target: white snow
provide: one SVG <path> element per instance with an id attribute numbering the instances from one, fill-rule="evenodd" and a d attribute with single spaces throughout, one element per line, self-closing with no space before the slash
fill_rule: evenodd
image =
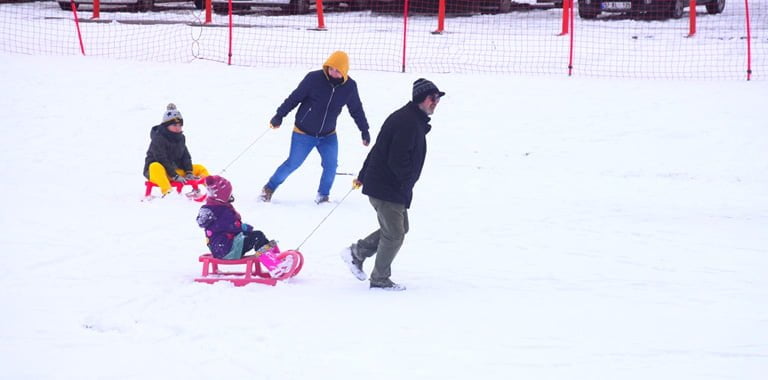
<path id="1" fill-rule="evenodd" d="M 374 137 L 386 116 L 408 100 L 413 80 L 425 76 L 447 92 L 433 116 L 427 160 L 409 215 L 412 228 L 393 266 L 393 279 L 409 287 L 401 293 L 374 291 L 353 277 L 337 253 L 376 228 L 375 214 L 364 195 L 351 189 L 352 176 L 339 174 L 328 205 L 313 204 L 320 173 L 319 156 L 315 153 L 276 191 L 272 205 L 256 202 L 261 187 L 288 153 L 290 129 L 268 130 L 268 118 L 308 70 L 234 67 L 200 61 L 184 64 L 143 63 L 96 58 L 5 55 L 0 60 L 0 120 L 3 208 L 0 218 L 2 259 L 0 281 L 0 378 L 15 379 L 564 379 L 719 379 L 758 380 L 768 375 L 768 172 L 765 106 L 767 81 L 664 81 L 374 72 L 350 69 L 359 86 Z M 194 221 L 200 205 L 179 196 L 143 203 L 143 165 L 150 127 L 158 123 L 168 101 L 176 103 L 185 118 L 185 132 L 194 161 L 233 181 L 237 209 L 246 220 L 288 249 L 300 247 L 307 261 L 299 277 L 274 287 L 195 284 L 205 237 Z M 368 151 L 347 112 L 339 118 L 340 173 L 357 173 Z"/>

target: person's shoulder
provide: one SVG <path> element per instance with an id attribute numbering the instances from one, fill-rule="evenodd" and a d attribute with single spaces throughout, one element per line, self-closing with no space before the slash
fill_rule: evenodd
<path id="1" fill-rule="evenodd" d="M 315 70 L 307 73 L 305 77 L 308 78 L 316 78 L 320 77 L 325 78 L 325 74 L 324 74 L 323 70 Z"/>

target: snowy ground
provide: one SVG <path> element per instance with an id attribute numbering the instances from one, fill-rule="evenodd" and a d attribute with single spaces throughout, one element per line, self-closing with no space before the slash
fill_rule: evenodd
<path id="1" fill-rule="evenodd" d="M 386 116 L 407 101 L 413 80 L 425 75 L 448 93 L 435 112 L 426 165 L 410 212 L 411 230 L 393 268 L 393 279 L 409 287 L 397 294 L 373 291 L 350 275 L 337 251 L 376 228 L 375 215 L 363 194 L 350 190 L 351 175 L 339 174 L 329 206 L 313 204 L 320 168 L 316 153 L 277 191 L 272 205 L 256 202 L 260 188 L 288 153 L 289 129 L 268 130 L 267 121 L 307 70 L 230 67 L 214 62 L 144 63 L 97 58 L 3 55 L 0 59 L 0 149 L 6 172 L 0 179 L 5 201 L 0 219 L 4 274 L 0 277 L 0 379 L 207 379 L 217 377 L 257 379 L 533 379 L 586 380 L 711 379 L 762 380 L 768 372 L 768 234 L 768 133 L 764 116 L 767 81 L 649 81 L 441 74 L 401 74 L 352 69 L 375 137 Z M 243 219 L 279 241 L 282 249 L 300 248 L 307 261 L 299 277 L 275 287 L 196 284 L 200 269 L 197 256 L 205 251 L 202 232 L 194 222 L 199 205 L 180 197 L 144 202 L 142 168 L 151 126 L 158 123 L 167 102 L 176 102 L 185 119 L 185 132 L 194 160 L 231 179 Z M 357 173 L 367 151 L 347 113 L 339 119 L 340 173 Z"/>
<path id="2" fill-rule="evenodd" d="M 266 123 L 276 107 L 304 73 L 293 70 L 254 70 L 207 63 L 164 65 L 76 58 L 2 57 L 2 87 L 17 90 L 0 97 L 5 205 L 0 220 L 5 272 L 1 278 L 0 377 L 12 379 L 182 378 L 337 379 L 439 378 L 548 379 L 762 379 L 768 370 L 767 256 L 768 174 L 764 105 L 766 82 L 664 82 L 427 75 L 448 93 L 434 116 L 427 163 L 411 211 L 412 230 L 394 266 L 394 278 L 410 287 L 404 294 L 373 292 L 352 277 L 336 252 L 376 227 L 373 212 L 360 192 L 348 194 L 351 177 L 340 175 L 332 194 L 335 203 L 318 207 L 312 202 L 320 169 L 316 154 L 277 191 L 273 205 L 256 202 L 258 190 L 288 151 L 289 130 L 268 131 Z M 194 220 L 199 205 L 180 198 L 140 202 L 143 191 L 141 172 L 150 127 L 158 122 L 169 100 L 180 106 L 193 158 L 218 173 L 255 140 L 254 145 L 224 173 L 234 182 L 238 208 L 246 220 L 280 240 L 283 249 L 301 247 L 307 263 L 300 277 L 276 287 L 196 284 L 204 238 Z M 406 101 L 415 75 L 354 71 L 375 134 L 387 114 Z M 357 172 L 366 152 L 347 113 L 340 118 L 341 172 Z M 554 107 L 547 100 L 550 93 L 564 94 L 573 101 Z M 721 96 L 691 103 L 691 98 L 712 91 Z M 225 89 L 239 97 L 219 95 Z"/>

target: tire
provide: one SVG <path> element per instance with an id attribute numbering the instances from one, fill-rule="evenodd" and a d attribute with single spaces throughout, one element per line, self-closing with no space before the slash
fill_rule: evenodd
<path id="1" fill-rule="evenodd" d="M 480 10 L 482 14 L 495 14 L 510 13 L 512 6 L 512 0 L 487 0 L 482 2 Z"/>
<path id="2" fill-rule="evenodd" d="M 152 9 L 154 5 L 154 0 L 137 0 L 137 2 L 135 6 L 136 11 L 141 12 L 146 12 L 152 10 Z"/>
<path id="3" fill-rule="evenodd" d="M 601 3 L 598 1 L 593 1 L 590 5 L 580 1 L 578 4 L 578 9 L 579 17 L 583 19 L 595 19 L 601 12 Z"/>
<path id="4" fill-rule="evenodd" d="M 719 14 L 723 12 L 725 5 L 725 0 L 716 0 L 714 1 L 706 4 L 706 9 L 709 14 Z"/>
<path id="5" fill-rule="evenodd" d="M 500 0 L 499 4 L 498 13 L 507 13 L 511 12 L 512 8 L 512 1 L 510 0 Z"/>
<path id="6" fill-rule="evenodd" d="M 59 1 L 58 3 L 61 9 L 67 11 L 71 11 L 71 2 L 69 1 Z M 79 5 L 79 4 L 75 2 L 75 9 L 78 9 Z"/>
<path id="7" fill-rule="evenodd" d="M 400 1 L 389 2 L 378 0 L 371 0 L 371 7 L 372 11 L 376 12 L 387 13 L 402 13 L 403 7 L 404 2 Z"/>
<path id="8" fill-rule="evenodd" d="M 670 5 L 669 12 L 668 16 L 673 19 L 678 19 L 682 18 L 685 4 L 684 5 L 684 0 L 673 0 Z"/>
<path id="9" fill-rule="evenodd" d="M 309 0 L 291 0 L 291 2 L 289 6 L 289 13 L 294 14 L 305 14 L 309 13 Z"/>
<path id="10" fill-rule="evenodd" d="M 350 0 L 348 4 L 351 10 L 356 11 L 365 10 L 370 8 L 371 6 L 371 0 Z"/>

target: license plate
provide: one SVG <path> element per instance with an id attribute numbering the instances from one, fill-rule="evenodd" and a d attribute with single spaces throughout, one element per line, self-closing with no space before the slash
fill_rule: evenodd
<path id="1" fill-rule="evenodd" d="M 630 10 L 631 8 L 631 2 L 604 2 L 601 7 L 605 10 Z"/>

